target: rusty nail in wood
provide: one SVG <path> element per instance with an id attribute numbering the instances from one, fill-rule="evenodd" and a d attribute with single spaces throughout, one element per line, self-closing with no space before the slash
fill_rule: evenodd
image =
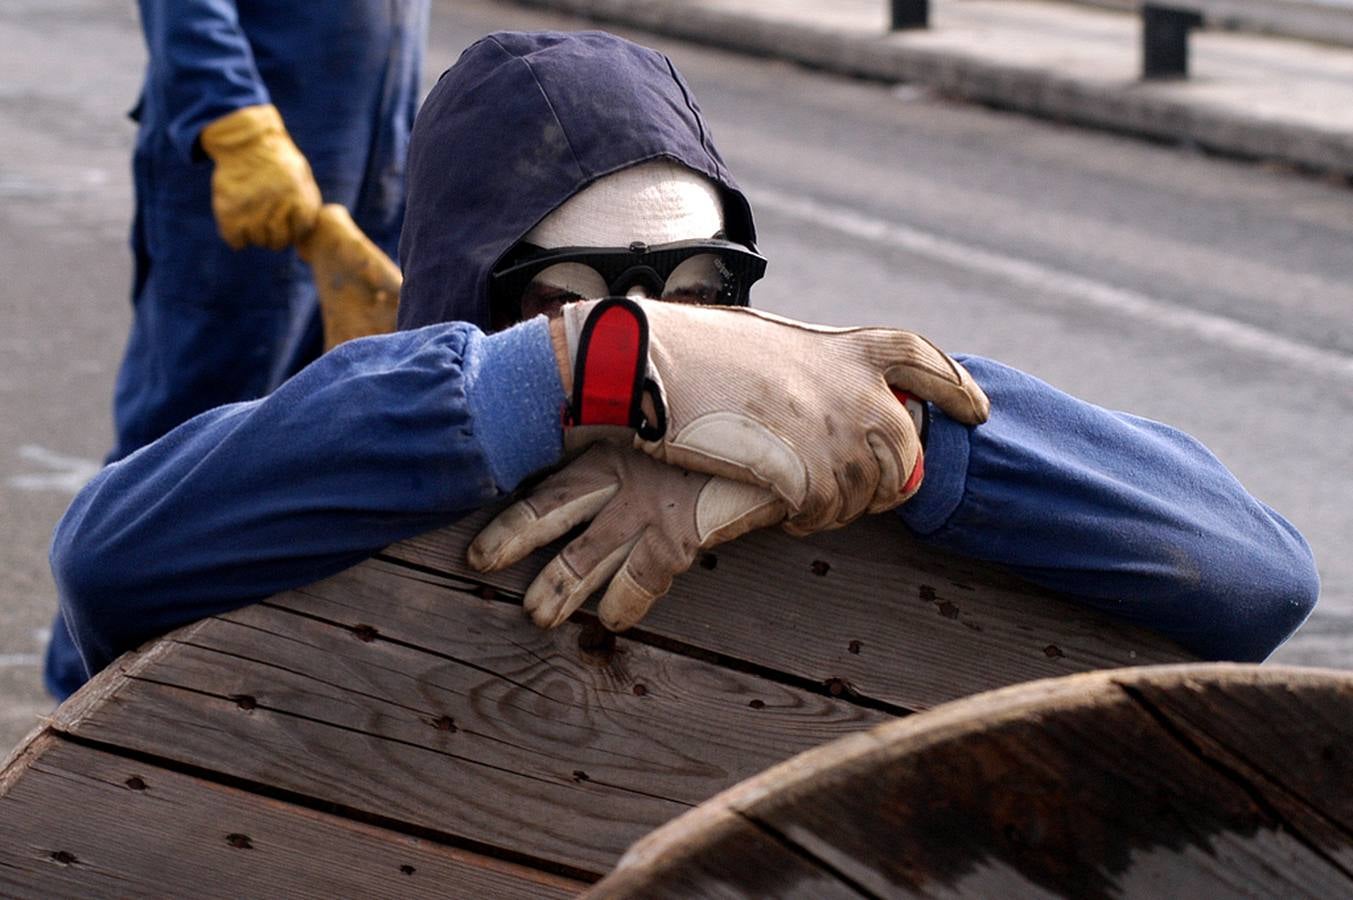
<path id="1" fill-rule="evenodd" d="M 246 835 L 239 833 L 231 833 L 226 836 L 226 840 L 229 845 L 237 849 L 253 849 L 251 839 Z"/>
<path id="2" fill-rule="evenodd" d="M 817 576 L 825 576 L 830 571 L 831 567 L 828 562 L 821 560 L 814 560 L 810 567 L 813 574 Z"/>
<path id="3" fill-rule="evenodd" d="M 851 640 L 848 645 L 848 652 L 856 655 L 860 654 L 862 646 L 862 642 L 858 640 Z"/>
<path id="4" fill-rule="evenodd" d="M 753 699 L 748 704 L 750 708 L 758 710 L 764 708 L 765 704 L 763 700 L 757 699 Z"/>
<path id="5" fill-rule="evenodd" d="M 51 853 L 50 858 L 59 863 L 66 865 L 70 865 L 78 862 L 78 858 L 73 854 L 64 850 L 59 850 Z"/>
<path id="6" fill-rule="evenodd" d="M 230 699 L 232 699 L 240 709 L 248 711 L 256 708 L 256 699 L 252 695 L 242 694 L 237 695 L 232 695 Z"/>
<path id="7" fill-rule="evenodd" d="M 357 639 L 363 642 L 371 642 L 377 637 L 379 633 L 376 628 L 368 624 L 359 624 L 352 627 L 352 632 Z"/>
<path id="8" fill-rule="evenodd" d="M 145 782 L 139 776 L 131 776 L 123 783 L 130 789 L 138 791 L 146 790 L 147 787 Z"/>

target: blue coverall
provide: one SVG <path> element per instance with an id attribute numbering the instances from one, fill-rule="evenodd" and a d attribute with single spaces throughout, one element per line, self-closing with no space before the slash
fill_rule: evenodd
<path id="1" fill-rule="evenodd" d="M 230 249 L 218 235 L 211 207 L 211 164 L 196 142 L 203 126 L 241 107 L 272 102 L 312 169 L 325 201 L 346 205 L 361 230 L 393 257 L 404 212 L 406 148 L 417 102 L 429 0 L 139 0 L 149 59 L 140 99 L 132 115 L 139 123 L 133 162 L 135 210 L 131 241 L 134 260 L 133 321 L 114 395 L 115 446 L 107 459 L 118 460 L 197 414 L 222 404 L 264 396 L 319 354 L 323 337 L 310 272 L 292 250 Z M 50 689 L 79 684 L 82 669 L 58 615 L 44 675 Z"/>

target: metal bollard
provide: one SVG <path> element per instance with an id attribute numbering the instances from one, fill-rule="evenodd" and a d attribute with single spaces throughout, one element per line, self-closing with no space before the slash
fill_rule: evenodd
<path id="1" fill-rule="evenodd" d="M 928 27 L 929 0 L 890 0 L 890 24 L 891 30 L 898 30 Z"/>
<path id="2" fill-rule="evenodd" d="M 1202 16 L 1196 12 L 1145 3 L 1142 7 L 1143 32 L 1143 57 L 1142 78 L 1149 79 L 1186 78 L 1188 73 L 1188 36 L 1191 29 L 1202 25 Z"/>

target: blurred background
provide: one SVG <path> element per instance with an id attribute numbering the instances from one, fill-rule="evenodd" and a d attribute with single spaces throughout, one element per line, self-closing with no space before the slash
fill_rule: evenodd
<path id="1" fill-rule="evenodd" d="M 1019 0 L 944 0 L 932 10 L 931 28 L 886 41 L 888 3 L 673 2 L 663 36 L 612 21 L 603 26 L 668 53 L 693 86 L 733 172 L 751 196 L 769 269 L 753 298 L 760 307 L 812 321 L 898 325 L 922 331 L 948 350 L 993 356 L 1091 401 L 1179 426 L 1210 447 L 1254 494 L 1294 522 L 1314 547 L 1324 588 L 1317 612 L 1274 659 L 1289 663 L 1353 668 L 1353 518 L 1353 197 L 1348 176 L 1353 165 L 1353 48 L 1272 35 L 1311 4 L 1278 3 L 1244 29 L 1195 35 L 1189 79 L 1141 83 L 1139 23 L 1133 12 Z M 0 750 L 14 745 L 52 707 L 40 684 L 41 655 L 56 600 L 45 554 L 52 526 L 111 445 L 110 396 L 129 323 L 130 109 L 139 89 L 145 52 L 133 2 L 119 0 L 7 0 L 0 8 L 0 625 Z M 424 90 L 467 44 L 491 30 L 598 27 L 558 11 L 589 4 L 433 0 Z M 872 73 L 846 40 L 911 49 L 915 78 L 906 82 Z M 738 15 L 793 28 L 811 68 L 769 54 L 765 28 L 731 29 Z"/>

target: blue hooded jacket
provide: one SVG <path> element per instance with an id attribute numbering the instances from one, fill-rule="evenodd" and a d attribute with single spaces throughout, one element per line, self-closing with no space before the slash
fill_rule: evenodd
<path id="1" fill-rule="evenodd" d="M 559 460 L 562 389 L 543 317 L 488 336 L 486 279 L 495 262 L 549 211 L 598 176 L 663 155 L 708 176 L 722 188 L 731 237 L 750 241 L 754 234 L 749 207 L 718 156 L 691 93 L 666 57 L 609 34 L 492 34 L 471 46 L 437 84 L 417 116 L 410 147 L 410 193 L 400 250 L 405 276 L 398 333 L 348 342 L 317 360 L 264 399 L 209 410 L 102 472 L 79 494 L 55 530 L 51 558 L 63 612 L 90 674 L 141 642 L 179 625 L 332 575 L 393 542 L 442 525 L 513 490 L 525 476 Z M 916 533 L 937 546 L 1009 565 L 1026 577 L 1163 632 L 1205 657 L 1256 660 L 1268 655 L 1309 614 L 1318 586 L 1309 550 L 1293 526 L 1251 497 L 1204 447 L 1174 429 L 1086 404 L 999 363 L 968 356 L 963 360 L 993 401 L 991 420 L 972 430 L 935 414 L 927 450 L 927 481 L 900 513 Z"/>

